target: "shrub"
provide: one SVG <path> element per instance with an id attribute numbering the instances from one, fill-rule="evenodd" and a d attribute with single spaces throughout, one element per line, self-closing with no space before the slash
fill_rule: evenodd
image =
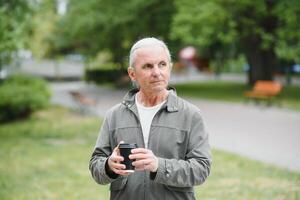
<path id="1" fill-rule="evenodd" d="M 121 69 L 107 68 L 100 69 L 96 68 L 97 69 L 86 69 L 85 74 L 85 80 L 89 82 L 93 82 L 98 84 L 107 83 L 112 83 L 120 86 L 123 84 L 125 85 L 129 83 L 129 80 L 124 80 L 124 77 L 128 77 L 127 72 L 125 69 Z"/>
<path id="2" fill-rule="evenodd" d="M 0 122 L 14 120 L 20 118 L 28 117 L 31 113 L 39 109 L 45 108 L 49 104 L 50 96 L 50 90 L 47 85 L 46 81 L 38 78 L 22 75 L 16 75 L 9 78 L 3 82 L 0 86 Z"/>

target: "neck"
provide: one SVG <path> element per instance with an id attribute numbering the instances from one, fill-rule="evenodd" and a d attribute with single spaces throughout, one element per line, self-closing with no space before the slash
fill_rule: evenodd
<path id="1" fill-rule="evenodd" d="M 151 107 L 156 105 L 166 100 L 169 92 L 168 92 L 167 88 L 166 90 L 161 91 L 158 93 L 152 94 L 154 93 L 146 93 L 140 90 L 137 94 L 137 99 L 139 102 L 141 104 L 146 107 Z"/>

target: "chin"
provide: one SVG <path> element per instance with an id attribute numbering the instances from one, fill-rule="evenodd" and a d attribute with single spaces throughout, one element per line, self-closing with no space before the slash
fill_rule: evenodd
<path id="1" fill-rule="evenodd" d="M 159 92 L 167 89 L 167 87 L 165 86 L 157 86 L 159 87 L 155 87 L 151 88 L 153 89 L 153 91 Z"/>

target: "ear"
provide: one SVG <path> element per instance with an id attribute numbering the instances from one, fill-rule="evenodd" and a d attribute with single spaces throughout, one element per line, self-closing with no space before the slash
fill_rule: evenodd
<path id="1" fill-rule="evenodd" d="M 129 76 L 131 80 L 132 81 L 136 81 L 136 76 L 134 68 L 130 67 L 128 67 L 127 71 Z"/>

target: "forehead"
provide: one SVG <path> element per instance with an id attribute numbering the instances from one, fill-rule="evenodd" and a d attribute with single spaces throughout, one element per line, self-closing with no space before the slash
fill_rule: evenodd
<path id="1" fill-rule="evenodd" d="M 150 46 L 142 47 L 136 50 L 135 53 L 135 62 L 136 64 L 141 63 L 153 63 L 163 61 L 168 61 L 168 56 L 166 51 L 162 46 L 158 45 L 154 46 Z"/>

